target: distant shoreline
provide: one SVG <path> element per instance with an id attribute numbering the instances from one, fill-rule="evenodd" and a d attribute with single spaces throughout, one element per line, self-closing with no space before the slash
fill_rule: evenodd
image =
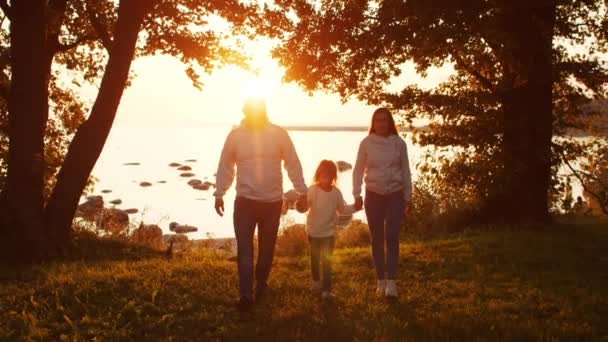
<path id="1" fill-rule="evenodd" d="M 286 125 L 282 125 L 281 127 L 289 131 L 319 132 L 368 132 L 369 127 L 365 126 L 308 126 Z M 590 134 L 587 132 L 574 130 L 568 133 L 570 136 L 578 138 L 597 137 L 604 137 L 608 136 L 608 128 L 605 128 L 604 133 L 594 134 Z M 402 133 L 407 132 L 428 132 L 432 129 L 427 125 L 410 128 L 411 127 L 397 127 L 398 131 Z M 239 127 L 238 125 L 234 125 L 233 128 Z"/>
<path id="2" fill-rule="evenodd" d="M 370 128 L 366 126 L 310 126 L 288 125 L 282 125 L 281 127 L 289 131 L 295 131 L 318 132 L 367 132 Z M 412 129 L 408 127 L 397 127 L 400 132 L 422 131 L 426 131 L 430 128 L 427 126 L 419 126 Z M 239 126 L 237 125 L 233 125 L 233 129 Z"/>

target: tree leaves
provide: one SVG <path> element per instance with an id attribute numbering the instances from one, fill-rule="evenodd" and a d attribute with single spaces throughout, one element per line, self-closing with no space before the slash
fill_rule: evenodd
<path id="1" fill-rule="evenodd" d="M 301 1 L 279 1 L 284 11 L 295 13 L 297 18 L 274 54 L 286 69 L 286 80 L 296 82 L 308 90 L 323 90 L 338 93 L 345 100 L 353 96 L 372 104 L 389 106 L 411 124 L 415 118 L 424 118 L 432 122 L 430 131 L 419 133 L 415 140 L 422 145 L 462 147 L 476 152 L 457 154 L 453 163 L 439 162 L 442 171 L 436 176 L 459 187 L 459 182 L 449 176 L 462 171 L 481 197 L 498 190 L 501 152 L 506 116 L 502 103 L 511 92 L 524 84 L 548 81 L 529 79 L 530 71 L 529 51 L 536 46 L 519 46 L 525 39 L 511 29 L 525 25 L 553 38 L 553 123 L 555 134 L 569 134 L 572 128 L 584 129 L 589 133 L 589 120 L 594 120 L 584 108 L 589 102 L 606 97 L 608 86 L 608 70 L 597 57 L 597 53 L 608 49 L 606 34 L 607 10 L 604 1 L 595 0 L 525 1 L 485 0 L 463 1 L 434 0 L 340 1 Z M 455 74 L 433 89 L 422 89 L 412 84 L 397 92 L 387 90 L 392 76 L 399 74 L 400 67 L 407 61 L 415 62 L 417 73 L 423 76 L 430 67 L 453 63 Z M 530 13 L 547 14 L 541 8 L 557 5 L 555 18 L 536 17 Z M 554 32 L 545 32 L 546 26 L 554 20 Z M 460 168 L 464 162 L 477 168 Z M 495 177 L 491 182 L 486 181 L 489 173 Z"/>
<path id="2" fill-rule="evenodd" d="M 209 73 L 219 66 L 229 64 L 246 67 L 248 57 L 238 40 L 254 37 L 257 32 L 277 32 L 272 26 L 285 19 L 279 13 L 267 7 L 262 8 L 255 3 L 247 4 L 237 0 L 203 2 L 194 0 L 155 0 L 148 5 L 154 6 L 144 21 L 135 53 L 136 57 L 164 54 L 178 57 L 185 65 L 184 71 L 196 87 L 201 88 L 200 73 Z M 113 31 L 117 16 L 118 1 L 109 0 L 66 1 L 65 13 L 58 12 L 49 18 L 48 31 L 56 34 L 56 40 L 49 35 L 48 51 L 53 57 L 53 71 L 49 78 L 50 100 L 50 118 L 48 122 L 45 142 L 46 176 L 47 191 L 53 188 L 55 174 L 62 162 L 73 134 L 86 119 L 91 106 L 77 95 L 84 87 L 99 86 L 108 57 L 108 51 L 113 39 Z M 8 120 L 6 105 L 11 76 L 9 61 L 10 42 L 8 24 L 0 32 L 0 143 L 0 193 L 4 186 L 8 141 Z M 212 25 L 220 21 L 226 25 Z"/>

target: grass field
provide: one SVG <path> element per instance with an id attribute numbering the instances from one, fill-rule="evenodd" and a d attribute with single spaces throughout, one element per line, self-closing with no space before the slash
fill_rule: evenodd
<path id="1" fill-rule="evenodd" d="M 473 231 L 432 239 L 409 238 L 401 243 L 399 301 L 388 302 L 375 297 L 373 265 L 368 248 L 338 249 L 335 256 L 335 300 L 324 303 L 309 291 L 310 280 L 308 256 L 277 258 L 270 281 L 272 292 L 250 315 L 240 316 L 234 305 L 237 294 L 236 264 L 211 251 L 197 251 L 168 260 L 164 256 L 109 242 L 78 242 L 79 251 L 71 259 L 19 270 L 0 268 L 0 340 L 139 340 L 154 341 L 267 339 L 272 340 L 531 340 L 608 340 L 608 221 L 588 221 L 554 226 L 534 231 L 507 229 Z"/>

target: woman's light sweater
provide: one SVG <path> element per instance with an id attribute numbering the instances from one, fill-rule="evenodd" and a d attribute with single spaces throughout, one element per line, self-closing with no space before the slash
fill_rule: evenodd
<path id="1" fill-rule="evenodd" d="M 353 194 L 357 199 L 361 194 L 362 182 L 365 181 L 365 185 L 367 190 L 380 194 L 386 194 L 398 191 L 403 190 L 404 194 L 404 198 L 407 202 L 411 202 L 412 190 L 411 175 L 410 171 L 407 147 L 405 141 L 395 134 L 385 137 L 372 133 L 366 137 L 361 141 L 357 155 L 357 159 L 353 172 Z"/>

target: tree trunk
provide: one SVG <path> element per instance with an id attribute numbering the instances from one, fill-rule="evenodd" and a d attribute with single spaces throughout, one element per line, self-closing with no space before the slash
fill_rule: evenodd
<path id="1" fill-rule="evenodd" d="M 1 250 L 11 259 L 35 259 L 43 248 L 43 207 L 44 137 L 48 115 L 48 85 L 45 16 L 46 0 L 31 0 L 29 1 L 12 1 L 10 32 L 11 38 L 11 84 L 8 107 L 9 115 L 9 140 L 8 169 L 6 189 L 2 200 L 0 224 L 4 234 L 4 246 Z"/>
<path id="2" fill-rule="evenodd" d="M 509 2 L 505 6 L 511 6 L 509 10 L 504 11 L 504 29 L 508 36 L 509 54 L 512 58 L 511 73 L 515 75 L 513 87 L 505 92 L 502 97 L 504 116 L 504 133 L 503 146 L 505 174 L 505 220 L 513 222 L 546 222 L 550 220 L 548 198 L 551 181 L 551 152 L 553 107 L 552 90 L 553 81 L 552 70 L 552 44 L 556 10 L 555 1 L 540 0 L 538 1 L 516 1 L 519 6 Z"/>
<path id="3" fill-rule="evenodd" d="M 61 246 L 69 240 L 72 222 L 80 197 L 90 174 L 102 150 L 113 123 L 127 80 L 135 49 L 137 39 L 144 16 L 153 1 L 147 0 L 120 0 L 113 42 L 108 61 L 97 97 L 89 117 L 78 130 L 69 147 L 64 163 L 57 177 L 57 183 L 49 199 L 46 209 L 46 220 L 47 228 L 57 246 Z"/>

